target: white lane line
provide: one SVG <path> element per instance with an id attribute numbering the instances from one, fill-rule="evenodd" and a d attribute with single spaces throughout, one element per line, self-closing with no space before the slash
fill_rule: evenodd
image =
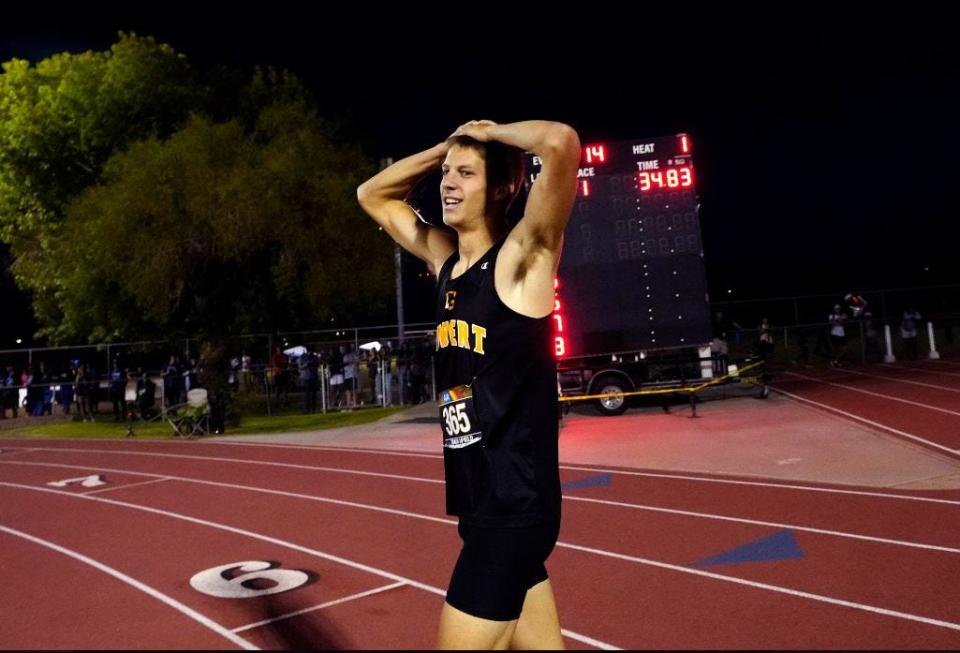
<path id="1" fill-rule="evenodd" d="M 446 592 L 439 588 L 375 567 L 273 537 L 223 524 L 151 507 L 132 503 L 62 491 L 49 488 L 37 487 L 0 481 L 0 486 L 54 494 L 129 508 L 184 521 L 248 537 L 324 559 L 355 569 L 407 584 L 439 596 L 446 597 Z M 572 631 L 562 630 L 563 634 L 572 639 L 607 650 L 623 650 L 618 647 L 588 637 Z M 432 521 L 443 521 L 449 524 L 456 525 L 454 520 L 439 520 L 431 517 L 421 516 Z M 371 506 L 372 509 L 388 512 L 394 511 Z M 209 482 L 215 485 L 231 485 Z M 409 512 L 407 516 L 418 516 Z M 255 489 L 236 486 L 241 489 Z"/>
<path id="2" fill-rule="evenodd" d="M 295 550 L 398 582 L 402 582 L 435 594 L 446 595 L 443 590 L 387 571 L 283 540 L 243 529 L 182 514 L 133 503 L 98 497 L 89 496 L 53 489 L 0 481 L 0 486 L 43 492 L 134 509 L 232 533 L 248 537 Z"/>
<path id="3" fill-rule="evenodd" d="M 896 499 L 952 505 L 960 505 L 960 501 L 903 494 L 897 494 L 856 490 L 849 490 L 792 484 L 727 479 L 670 473 L 642 472 L 584 466 L 560 465 L 561 470 L 616 474 L 625 476 L 735 485 L 849 495 Z M 795 399 L 837 412 L 852 418 L 906 437 L 915 439 L 954 454 L 959 454 L 960 450 L 952 450 L 892 428 L 798 396 L 771 387 L 771 389 Z M 115 453 L 109 450 L 79 449 L 70 449 L 75 453 Z M 415 477 L 402 477 L 407 480 L 435 483 L 434 479 Z M 55 447 L 35 450 L 42 452 L 59 452 L 65 449 Z M 346 468 L 334 468 L 335 472 L 354 473 L 354 470 Z M 93 469 L 89 466 L 61 465 L 66 468 Z M 147 456 L 156 455 L 149 452 L 135 452 L 136 455 Z M 125 473 L 132 473 L 121 470 L 100 469 L 100 471 L 111 471 Z M 162 454 L 166 457 L 177 457 L 173 454 Z M 46 464 L 58 466 L 52 463 L 32 463 L 28 464 Z M 253 464 L 257 461 L 244 461 Z M 368 472 L 355 472 L 363 475 Z M 209 458 L 214 461 L 219 459 Z"/>
<path id="4" fill-rule="evenodd" d="M 573 496 L 564 494 L 563 501 L 578 501 L 692 517 L 776 528 L 789 528 L 794 530 L 892 545 L 952 553 L 960 553 L 960 549 L 931 544 L 886 538 L 798 525 L 764 521 L 711 513 L 705 513 L 624 502 Z M 178 481 L 272 495 L 362 509 L 443 524 L 456 525 L 456 520 L 364 503 L 309 494 L 304 494 L 248 485 L 242 485 L 178 476 L 164 476 L 166 480 Z M 39 463 L 18 461 L 9 464 L 73 468 L 73 465 L 60 465 L 52 463 Z M 123 470 L 104 470 L 110 472 L 154 476 L 143 472 L 127 472 Z M 960 501 L 954 501 L 953 504 L 960 505 Z"/>
<path id="5" fill-rule="evenodd" d="M 368 509 L 393 515 L 416 518 L 440 523 L 457 525 L 455 520 L 416 513 L 344 500 L 251 486 L 170 475 L 161 475 L 166 479 L 232 489 L 258 492 L 282 497 L 308 500 L 355 508 Z M 51 463 L 20 461 L 0 461 L 2 464 L 64 468 L 71 469 L 90 469 L 89 466 L 81 466 Z M 162 476 L 155 474 L 118 469 L 103 468 L 98 471 L 106 473 L 117 473 L 153 477 Z M 86 496 L 79 493 L 67 493 L 78 496 Z"/>
<path id="6" fill-rule="evenodd" d="M 811 600 L 898 618 L 950 629 L 960 631 L 960 623 L 955 623 L 878 607 L 768 584 L 723 575 L 692 568 L 684 567 L 637 557 L 575 545 L 567 544 L 566 548 L 642 564 L 664 569 L 697 575 L 704 577 L 730 582 L 759 589 L 780 593 Z"/>
<path id="7" fill-rule="evenodd" d="M 924 549 L 947 553 L 960 554 L 960 549 L 956 548 L 891 539 L 832 530 L 781 523 L 726 516 L 722 515 L 679 510 L 638 504 L 564 495 L 564 501 L 577 501 L 670 514 L 715 520 L 808 532 L 818 534 L 913 548 Z"/>
<path id="8" fill-rule="evenodd" d="M 856 392 L 889 400 L 907 404 L 939 412 L 956 416 L 960 416 L 960 412 L 946 409 L 889 395 L 866 390 L 847 385 L 835 383 L 828 381 L 811 377 L 793 372 L 784 372 L 785 375 L 797 377 L 825 385 L 829 385 Z"/>
<path id="9" fill-rule="evenodd" d="M 391 590 L 400 587 L 406 586 L 406 582 L 396 582 L 391 584 L 369 590 L 300 610 L 232 629 L 234 633 L 238 633 L 265 625 L 297 616 L 314 611 L 330 607 Z"/>
<path id="10" fill-rule="evenodd" d="M 960 388 L 954 388 L 927 383 L 886 375 L 880 375 L 851 370 L 846 370 L 846 373 L 896 382 L 914 385 L 952 392 L 960 393 Z"/>
<path id="11" fill-rule="evenodd" d="M 310 471 L 319 471 L 354 474 L 358 475 L 439 484 L 444 484 L 444 480 L 381 473 L 330 467 L 302 465 L 287 463 L 229 458 L 137 451 L 127 451 L 92 449 L 83 449 L 51 447 L 47 448 L 35 448 L 35 451 L 79 453 L 92 453 L 128 456 L 144 456 L 193 460 L 208 462 L 221 462 L 252 465 L 260 465 Z"/>
<path id="12" fill-rule="evenodd" d="M 622 648 L 614 646 L 605 642 L 590 637 L 561 627 L 561 634 L 566 637 L 580 642 L 601 650 L 623 650 Z"/>
<path id="13" fill-rule="evenodd" d="M 960 501 L 865 491 L 858 491 L 780 483 L 732 480 L 688 475 L 677 473 L 670 474 L 634 471 L 573 465 L 560 465 L 558 469 L 570 471 L 586 471 L 591 472 L 676 480 L 726 484 L 843 494 L 883 498 L 903 499 L 954 505 L 960 505 Z M 197 441 L 195 443 L 230 445 L 265 448 L 294 448 L 312 450 L 325 450 L 344 451 L 372 455 L 390 455 L 442 459 L 442 455 L 427 454 L 412 452 L 399 452 L 374 449 L 316 445 L 289 445 L 281 443 L 274 443 Z M 960 453 L 960 450 L 953 450 L 910 434 L 813 401 L 771 387 L 771 389 L 797 400 L 815 405 L 894 433 L 918 440 L 933 447 L 941 448 L 950 453 Z"/>
<path id="14" fill-rule="evenodd" d="M 564 494 L 563 501 L 576 501 L 685 516 L 769 527 L 784 528 L 831 536 L 862 540 L 871 542 L 951 553 L 960 553 L 960 549 L 930 544 L 897 540 L 893 539 L 784 523 L 769 522 L 709 513 L 704 513 L 592 498 L 572 496 Z M 319 496 L 288 492 L 255 486 L 248 486 L 186 477 L 166 476 L 166 479 L 224 488 L 233 489 L 356 508 L 450 525 L 457 525 L 457 520 L 380 506 Z M 47 463 L 38 463 L 17 461 L 9 464 L 62 467 L 69 468 L 73 466 Z M 150 475 L 146 473 L 135 472 L 121 472 L 131 474 Z M 119 474 L 122 470 L 106 470 Z"/>
<path id="15" fill-rule="evenodd" d="M 231 441 L 214 438 L 194 441 L 192 444 L 212 446 L 231 446 L 288 449 L 331 451 L 354 453 L 373 453 L 391 456 L 418 457 L 432 459 L 443 459 L 442 454 L 435 454 L 419 452 L 390 450 L 374 448 L 328 445 L 313 445 L 286 443 L 248 442 Z"/>
<path id="16" fill-rule="evenodd" d="M 98 561 L 80 553 L 18 530 L 0 525 L 0 531 L 19 537 L 48 548 L 93 567 L 143 592 L 180 612 L 186 616 L 198 622 L 246 650 L 260 650 L 258 647 L 197 611 L 150 586 Z M 81 496 L 69 492 L 53 491 L 53 492 L 70 496 Z"/>
<path id="17" fill-rule="evenodd" d="M 159 483 L 165 481 L 172 480 L 168 475 L 163 477 L 136 483 L 124 484 L 80 493 L 86 495 L 106 492 L 151 484 Z"/>
<path id="18" fill-rule="evenodd" d="M 960 373 L 946 371 L 922 367 L 906 366 L 887 364 L 883 364 L 884 367 L 888 367 L 896 369 L 918 371 L 924 372 L 930 374 L 942 375 L 954 377 L 960 377 Z"/>
<path id="19" fill-rule="evenodd" d="M 907 438 L 954 455 L 960 454 L 960 450 L 951 448 L 932 441 L 895 428 L 854 414 L 835 407 L 808 399 L 772 386 L 768 386 L 771 390 L 801 402 L 807 403 L 845 416 L 846 417 L 868 424 L 872 426 Z"/>
<path id="20" fill-rule="evenodd" d="M 19 453 L 26 453 L 39 450 L 34 448 L 21 448 L 14 446 L 9 448 L 9 445 L 6 445 L 0 449 L 5 456 L 12 455 Z"/>
<path id="21" fill-rule="evenodd" d="M 876 498 L 900 499 L 913 501 L 937 503 L 949 505 L 960 505 L 960 501 L 917 496 L 867 491 L 847 490 L 781 483 L 733 480 L 673 474 L 646 472 L 631 472 L 579 466 L 577 467 L 564 467 L 564 469 L 602 473 L 618 473 L 623 475 L 711 483 L 750 486 L 766 488 L 785 489 L 802 491 L 861 496 Z M 878 424 L 881 428 L 889 428 Z"/>
<path id="22" fill-rule="evenodd" d="M 897 618 L 960 631 L 960 624 L 844 600 L 831 597 L 696 569 L 599 549 L 566 543 L 558 542 L 557 547 L 565 548 L 668 570 L 794 596 L 814 601 L 846 607 Z M 96 497 L 92 497 L 46 488 L 3 482 L 0 485 L 33 491 L 44 492 L 140 510 L 238 534 L 306 553 L 398 581 L 403 581 L 410 585 L 438 595 L 445 596 L 444 590 L 373 567 L 273 537 L 223 524 L 146 506 Z M 564 630 L 563 635 L 578 639 Z M 604 648 L 617 648 L 605 643 Z"/>

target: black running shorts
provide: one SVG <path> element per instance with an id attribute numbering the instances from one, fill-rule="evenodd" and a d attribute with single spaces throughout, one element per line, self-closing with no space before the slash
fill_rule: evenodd
<path id="1" fill-rule="evenodd" d="M 464 544 L 453 572 L 446 599 L 451 606 L 473 616 L 494 621 L 509 621 L 517 619 L 520 615 L 527 590 L 548 578 L 544 563 L 554 548 L 559 532 L 559 521 L 552 521 L 532 526 L 488 528 L 473 527 L 461 522 L 457 529 Z"/>

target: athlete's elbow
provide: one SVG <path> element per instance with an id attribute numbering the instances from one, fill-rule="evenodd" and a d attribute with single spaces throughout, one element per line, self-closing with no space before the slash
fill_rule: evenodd
<path id="1" fill-rule="evenodd" d="M 369 180 L 362 183 L 356 188 L 356 196 L 359 204 L 363 206 L 368 203 L 373 193 Z"/>
<path id="2" fill-rule="evenodd" d="M 382 189 L 379 189 L 372 179 L 359 185 L 356 190 L 357 200 L 361 207 L 369 213 L 377 207 L 384 198 Z"/>
<path id="3" fill-rule="evenodd" d="M 563 123 L 554 123 L 551 127 L 546 139 L 546 147 L 551 151 L 559 154 L 562 156 L 575 156 L 579 158 L 581 146 L 577 132 L 570 126 Z"/>

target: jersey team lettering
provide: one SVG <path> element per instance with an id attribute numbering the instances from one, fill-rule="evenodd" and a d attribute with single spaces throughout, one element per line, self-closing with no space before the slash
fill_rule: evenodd
<path id="1" fill-rule="evenodd" d="M 485 355 L 484 342 L 488 330 L 483 326 L 455 319 L 439 322 L 436 331 L 436 351 L 450 347 L 458 347 L 469 350 L 481 355 Z"/>

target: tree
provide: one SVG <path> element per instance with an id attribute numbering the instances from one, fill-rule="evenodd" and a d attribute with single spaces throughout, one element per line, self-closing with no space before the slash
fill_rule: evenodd
<path id="1" fill-rule="evenodd" d="M 374 171 L 371 162 L 332 124 L 316 115 L 310 96 L 293 74 L 261 69 L 245 79 L 235 70 L 217 69 L 204 80 L 169 46 L 123 34 L 109 52 L 55 55 L 32 67 L 26 61 L 8 61 L 0 78 L 0 239 L 8 243 L 15 260 L 11 268 L 19 284 L 32 291 L 34 312 L 42 326 L 39 334 L 55 342 L 198 338 L 212 404 L 224 405 L 228 338 L 243 333 L 315 327 L 335 316 L 343 321 L 386 316 L 391 293 L 392 263 L 390 240 L 358 209 L 354 188 Z"/>
<path id="2" fill-rule="evenodd" d="M 246 132 L 238 120 L 219 124 L 197 115 L 167 141 L 154 138 L 133 144 L 107 162 L 100 184 L 80 194 L 68 208 L 62 236 L 49 248 L 60 269 L 57 300 L 64 319 L 46 329 L 57 340 L 87 334 L 97 342 L 122 335 L 219 340 L 245 332 L 310 327 L 333 316 L 356 317 L 379 304 L 386 313 L 392 266 L 389 241 L 358 210 L 353 189 L 371 173 L 371 166 L 360 150 L 335 140 L 329 126 L 300 101 L 265 107 L 252 131 Z"/>
<path id="3" fill-rule="evenodd" d="M 32 291 L 35 315 L 42 324 L 54 324 L 61 318 L 56 297 L 59 272 L 56 261 L 50 258 L 52 244 L 59 238 L 67 204 L 80 192 L 96 182 L 107 159 L 133 141 L 150 136 L 165 137 L 184 123 L 190 113 L 209 104 L 210 92 L 183 56 L 149 38 L 123 34 L 109 51 L 54 55 L 34 65 L 17 59 L 4 63 L 0 83 L 0 240 L 8 244 L 17 262 L 14 271 L 18 285 Z"/>
<path id="4" fill-rule="evenodd" d="M 123 34 L 108 52 L 62 53 L 44 59 L 35 66 L 17 59 L 4 63 L 0 83 L 0 238 L 14 243 L 53 236 L 57 231 L 45 228 L 62 221 L 64 208 L 71 198 L 95 181 L 108 157 L 132 141 L 152 135 L 167 136 L 185 121 L 191 111 L 198 110 L 206 103 L 209 94 L 183 56 L 149 38 Z"/>
<path id="5" fill-rule="evenodd" d="M 123 34 L 110 51 L 55 55 L 33 66 L 19 59 L 6 63 L 0 79 L 0 238 L 11 245 L 17 282 L 31 291 L 42 334 L 55 342 L 78 339 L 101 342 L 122 338 L 193 337 L 221 340 L 229 334 L 312 327 L 334 315 L 349 320 L 386 314 L 390 294 L 389 241 L 357 209 L 353 189 L 373 169 L 360 151 L 312 111 L 309 95 L 293 75 L 262 69 L 243 80 L 237 71 L 219 69 L 203 80 L 180 54 L 152 39 Z"/>

